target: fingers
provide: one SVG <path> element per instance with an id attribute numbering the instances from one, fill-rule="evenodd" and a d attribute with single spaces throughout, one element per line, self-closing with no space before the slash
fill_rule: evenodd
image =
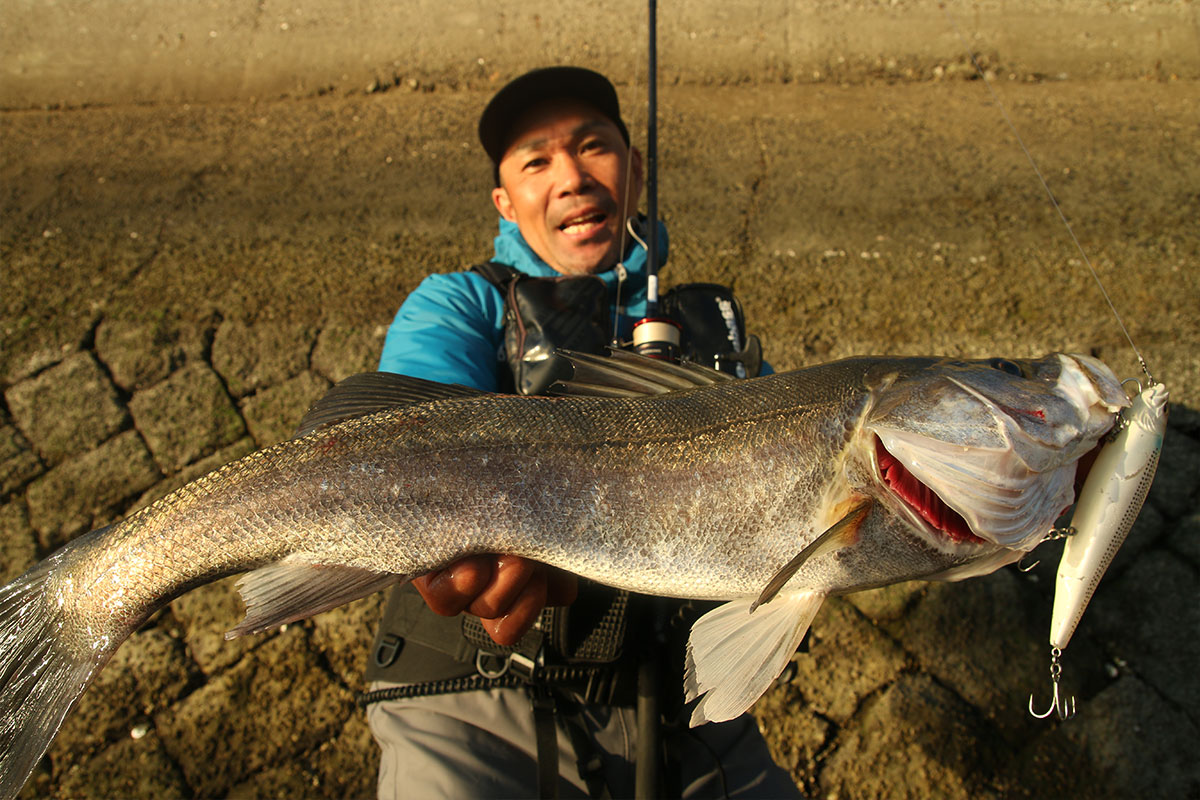
<path id="1" fill-rule="evenodd" d="M 495 557 L 491 555 L 480 555 L 460 559 L 442 570 L 414 579 L 412 583 L 433 611 L 444 616 L 456 615 L 467 609 L 481 592 L 485 590 L 492 579 Z"/>
<path id="2" fill-rule="evenodd" d="M 547 592 L 547 573 L 545 569 L 534 569 L 504 614 L 488 618 L 480 616 L 482 625 L 494 641 L 501 645 L 513 645 L 532 627 L 546 604 Z"/>
<path id="3" fill-rule="evenodd" d="M 484 619 L 494 619 L 513 612 L 517 600 L 523 597 L 526 589 L 535 576 L 545 571 L 544 565 L 517 556 L 507 555 L 494 556 L 494 566 L 490 582 L 469 605 L 466 610 Z M 545 603 L 544 586 L 541 592 L 543 607 Z"/>
<path id="4" fill-rule="evenodd" d="M 413 583 L 431 609 L 441 615 L 452 616 L 465 611 L 479 616 L 484 627 L 496 642 L 503 645 L 513 644 L 531 628 L 546 605 L 568 605 L 577 597 L 578 581 L 574 575 L 538 562 L 511 555 L 481 555 L 460 559 L 442 570 L 414 579 Z"/>

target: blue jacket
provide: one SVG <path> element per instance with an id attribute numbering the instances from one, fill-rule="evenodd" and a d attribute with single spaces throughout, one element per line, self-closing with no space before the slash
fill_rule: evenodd
<path id="1" fill-rule="evenodd" d="M 469 271 L 430 275 L 405 299 L 388 331 L 378 369 L 445 383 L 454 383 L 489 391 L 498 390 L 500 369 L 506 365 L 503 349 L 504 298 L 484 277 Z M 646 315 L 646 250 L 635 241 L 624 259 L 626 276 L 620 287 L 619 334 L 626 338 L 632 323 Z M 560 275 L 530 249 L 515 224 L 501 219 L 493 259 L 534 277 L 552 277 Z M 610 304 L 615 301 L 618 276 L 616 268 L 598 275 L 609 286 Z M 660 264 L 666 263 L 667 241 L 665 228 L 660 223 L 658 236 Z"/>

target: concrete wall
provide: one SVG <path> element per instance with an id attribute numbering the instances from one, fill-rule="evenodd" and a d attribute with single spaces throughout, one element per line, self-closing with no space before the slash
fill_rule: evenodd
<path id="1" fill-rule="evenodd" d="M 646 7 L 641 1 L 607 4 L 513 0 L 503 5 L 477 0 L 0 0 L 0 108 L 96 104 L 236 100 L 391 86 L 488 85 L 533 66 L 567 61 L 598 67 L 620 83 L 644 80 Z M 661 79 L 707 82 L 921 79 L 962 70 L 965 50 L 954 28 L 1002 77 L 1200 78 L 1200 6 L 1193 0 L 1123 3 L 1088 0 L 1027 0 L 953 3 L 953 23 L 933 0 L 702 0 L 659 5 Z"/>

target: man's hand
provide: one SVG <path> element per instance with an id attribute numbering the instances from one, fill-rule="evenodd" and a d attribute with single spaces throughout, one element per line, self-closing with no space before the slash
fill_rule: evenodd
<path id="1" fill-rule="evenodd" d="M 574 601 L 578 588 L 577 577 L 539 562 L 511 555 L 489 555 L 467 557 L 454 562 L 442 570 L 414 579 L 413 583 L 432 611 L 444 616 L 453 616 L 465 611 L 480 617 L 484 628 L 499 645 L 514 645 L 532 626 L 545 606 L 567 605 Z"/>

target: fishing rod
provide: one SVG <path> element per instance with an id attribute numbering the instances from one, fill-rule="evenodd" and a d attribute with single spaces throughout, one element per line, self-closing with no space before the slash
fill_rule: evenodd
<path id="1" fill-rule="evenodd" d="M 648 62 L 647 85 L 647 213 L 649 224 L 647 235 L 647 317 L 652 317 L 657 313 L 658 299 L 658 287 L 657 274 L 659 263 L 658 251 L 657 188 L 657 60 L 656 31 L 657 27 L 656 0 L 648 0 Z"/>
<path id="2" fill-rule="evenodd" d="M 648 18 L 646 183 L 648 228 L 646 239 L 647 259 L 647 295 L 645 316 L 632 327 L 633 350 L 642 355 L 673 361 L 679 358 L 682 329 L 678 322 L 659 315 L 658 272 L 659 267 L 657 109 L 657 0 L 648 0 Z M 665 645 L 666 612 L 661 598 L 653 598 L 649 616 L 650 636 L 642 638 L 637 674 L 637 744 L 635 762 L 635 799 L 644 800 L 660 796 L 661 710 L 659 701 L 662 681 L 658 654 Z"/>
<path id="3" fill-rule="evenodd" d="M 1075 699 L 1062 696 L 1060 689 L 1062 668 L 1060 659 L 1100 581 L 1137 518 L 1147 496 L 1156 471 L 1166 430 L 1169 392 L 1163 383 L 1155 381 L 1092 263 L 1032 155 L 944 2 L 940 5 L 979 76 L 1026 157 L 1134 353 L 1149 385 L 1145 389 L 1137 379 L 1127 379 L 1138 387 L 1130 405 L 1120 411 L 1115 426 L 1104 439 L 1080 491 L 1069 527 L 1053 530 L 1044 540 L 1066 538 L 1057 574 L 1049 639 L 1052 692 L 1051 704 L 1045 712 L 1035 712 L 1031 693 L 1028 712 L 1039 719 L 1055 714 L 1063 721 L 1075 714 Z"/>
<path id="4" fill-rule="evenodd" d="M 658 270 L 659 266 L 658 233 L 658 191 L 657 104 L 657 48 L 656 44 L 657 12 L 657 0 L 648 0 L 648 17 L 649 39 L 648 45 L 646 179 L 648 230 L 646 238 L 647 258 L 647 295 L 645 316 L 633 325 L 633 350 L 640 354 L 667 360 L 675 360 L 679 357 L 682 332 L 679 323 L 665 316 L 659 316 Z"/>

